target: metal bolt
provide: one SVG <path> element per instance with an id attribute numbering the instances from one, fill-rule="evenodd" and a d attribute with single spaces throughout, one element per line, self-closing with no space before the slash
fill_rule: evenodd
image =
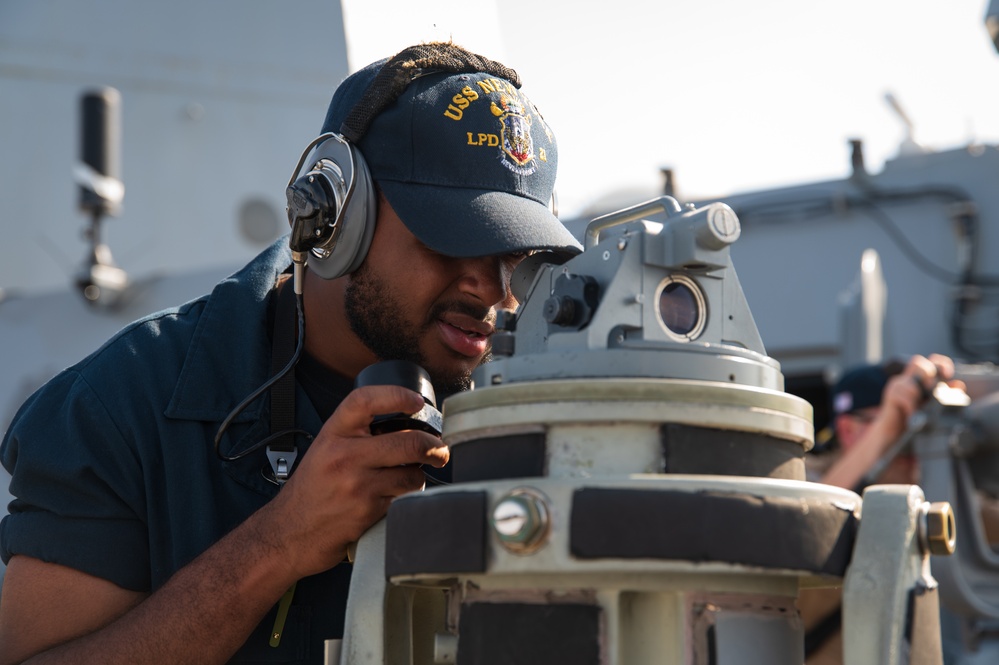
<path id="1" fill-rule="evenodd" d="M 923 504 L 923 518 L 920 522 L 920 542 L 922 550 L 933 555 L 952 555 L 956 548 L 956 521 L 951 507 L 948 502 L 928 502 Z"/>
<path id="2" fill-rule="evenodd" d="M 502 545 L 509 550 L 516 553 L 530 553 L 542 545 L 548 533 L 549 527 L 548 511 L 543 497 L 537 492 L 528 488 L 517 488 L 501 498 L 493 510 L 491 521 L 494 530 Z"/>
<path id="3" fill-rule="evenodd" d="M 511 540 L 523 538 L 530 527 L 529 523 L 531 519 L 528 506 L 524 500 L 519 497 L 509 497 L 498 504 L 493 513 L 493 522 L 496 530 L 502 538 Z"/>

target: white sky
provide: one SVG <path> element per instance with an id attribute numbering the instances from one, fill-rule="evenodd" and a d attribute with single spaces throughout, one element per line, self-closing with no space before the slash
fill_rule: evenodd
<path id="1" fill-rule="evenodd" d="M 849 138 L 863 138 L 868 169 L 879 172 L 884 160 L 896 154 L 906 129 L 884 99 L 892 91 L 914 124 L 914 139 L 932 149 L 947 149 L 973 142 L 999 143 L 999 57 L 986 32 L 984 17 L 990 0 L 839 0 L 833 3 L 810 0 L 610 0 L 428 0 L 417 5 L 386 0 L 343 0 L 352 64 L 355 68 L 419 41 L 452 37 L 456 42 L 519 70 L 525 89 L 557 133 L 560 153 L 558 191 L 563 218 L 578 213 L 599 197 L 623 190 L 636 190 L 629 204 L 653 196 L 661 185 L 660 167 L 673 167 L 681 198 L 713 197 L 753 189 L 843 177 L 849 173 Z"/>

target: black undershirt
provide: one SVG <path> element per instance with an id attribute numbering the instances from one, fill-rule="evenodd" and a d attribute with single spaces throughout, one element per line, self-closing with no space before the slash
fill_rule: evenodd
<path id="1" fill-rule="evenodd" d="M 353 381 L 331 370 L 304 351 L 295 369 L 297 382 L 301 385 L 320 417 L 324 422 L 330 417 L 337 407 L 353 389 Z"/>

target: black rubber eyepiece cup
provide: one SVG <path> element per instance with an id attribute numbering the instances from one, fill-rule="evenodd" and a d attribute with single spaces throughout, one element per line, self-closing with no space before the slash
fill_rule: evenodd
<path id="1" fill-rule="evenodd" d="M 379 415 L 375 417 L 371 425 L 371 434 L 380 434 L 408 429 L 422 430 L 440 436 L 442 427 L 442 417 L 437 408 L 435 392 L 429 375 L 426 370 L 414 363 L 402 360 L 387 360 L 373 364 L 363 369 L 355 379 L 355 388 L 374 385 L 398 385 L 409 389 L 422 395 L 426 406 L 417 414 L 405 414 L 399 413 Z"/>

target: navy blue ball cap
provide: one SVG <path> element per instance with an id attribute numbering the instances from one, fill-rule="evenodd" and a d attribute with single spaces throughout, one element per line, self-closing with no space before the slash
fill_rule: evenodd
<path id="1" fill-rule="evenodd" d="M 558 156 L 554 134 L 532 102 L 521 92 L 516 72 L 451 44 L 440 43 L 411 47 L 399 55 L 413 51 L 430 56 L 398 69 L 399 57 L 377 61 L 346 78 L 334 93 L 322 131 L 343 134 L 361 150 L 372 177 L 398 216 L 418 239 L 433 250 L 453 257 L 475 257 L 538 250 L 578 253 L 582 247 L 551 210 Z M 437 53 L 472 65 L 456 71 L 450 64 L 435 68 Z M 385 66 L 397 73 L 385 86 Z M 395 86 L 386 105 L 381 89 Z M 372 100 L 371 88 L 380 91 Z"/>
<path id="2" fill-rule="evenodd" d="M 875 364 L 855 367 L 846 372 L 836 383 L 833 390 L 833 410 L 836 415 L 855 412 L 867 408 L 880 405 L 882 398 L 882 394 L 890 376 L 884 365 Z"/>

